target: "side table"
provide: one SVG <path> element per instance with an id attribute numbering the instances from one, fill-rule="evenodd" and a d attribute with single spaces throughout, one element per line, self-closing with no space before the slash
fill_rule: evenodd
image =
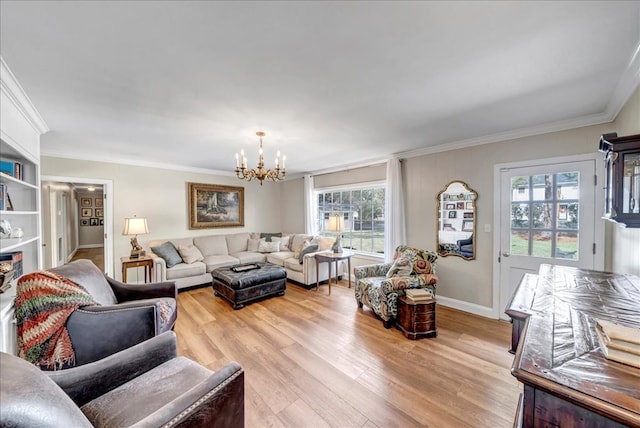
<path id="1" fill-rule="evenodd" d="M 433 337 L 437 336 L 436 319 L 436 300 L 428 302 L 420 303 L 415 303 L 408 300 L 405 295 L 398 298 L 398 319 L 397 326 L 407 338 L 413 340 L 425 337 Z"/>
<path id="2" fill-rule="evenodd" d="M 338 261 L 347 259 L 348 265 L 348 272 L 347 272 L 349 284 L 349 289 L 351 286 L 351 267 L 350 260 L 353 255 L 353 252 L 345 252 L 339 253 L 334 253 L 330 252 L 318 253 L 315 254 L 316 268 L 316 291 L 318 291 L 319 285 L 319 265 L 321 262 L 325 262 L 329 264 L 329 275 L 328 279 L 329 295 L 331 294 L 331 276 L 332 270 L 331 266 L 332 262 L 335 262 L 336 270 L 336 285 L 338 282 Z"/>
<path id="3" fill-rule="evenodd" d="M 153 259 L 150 257 L 143 257 L 137 258 L 123 257 L 121 258 L 122 266 L 122 282 L 125 283 L 127 282 L 127 269 L 133 268 L 144 267 L 145 277 L 144 283 L 151 282 L 152 274 Z"/>

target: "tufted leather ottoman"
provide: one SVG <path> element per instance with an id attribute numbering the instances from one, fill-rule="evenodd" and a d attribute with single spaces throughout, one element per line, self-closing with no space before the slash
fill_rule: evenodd
<path id="1" fill-rule="evenodd" d="M 234 309 L 238 309 L 243 308 L 245 303 L 269 296 L 276 295 L 281 296 L 285 294 L 286 286 L 286 271 L 283 267 L 269 263 L 254 263 L 259 268 L 241 271 L 242 265 L 230 266 L 214 269 L 212 272 L 214 295 L 223 297 L 231 303 Z"/>

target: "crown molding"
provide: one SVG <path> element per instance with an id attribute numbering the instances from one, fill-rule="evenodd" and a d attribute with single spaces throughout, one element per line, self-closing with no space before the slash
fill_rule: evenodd
<path id="1" fill-rule="evenodd" d="M 617 85 L 605 111 L 613 121 L 633 94 L 640 84 L 640 42 L 639 42 L 630 60 Z"/>
<path id="2" fill-rule="evenodd" d="M 103 163 L 112 163 L 122 165 L 126 165 L 171 170 L 186 172 L 199 173 L 221 176 L 230 176 L 235 177 L 235 172 L 231 171 L 216 170 L 203 168 L 189 167 L 172 164 L 145 161 L 103 156 L 76 156 L 65 153 L 41 150 L 41 157 L 48 157 L 98 162 Z"/>
<path id="3" fill-rule="evenodd" d="M 18 109 L 32 127 L 40 134 L 44 134 L 50 130 L 46 123 L 31 101 L 11 70 L 9 68 L 4 59 L 0 55 L 0 89 L 3 95 L 7 96 Z"/>

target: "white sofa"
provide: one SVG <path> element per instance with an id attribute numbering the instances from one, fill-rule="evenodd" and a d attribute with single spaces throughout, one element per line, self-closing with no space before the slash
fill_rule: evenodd
<path id="1" fill-rule="evenodd" d="M 316 252 L 304 254 L 302 264 L 298 259 L 293 257 L 296 249 L 305 240 L 310 240 L 312 244 L 318 244 L 318 251 L 330 251 L 334 238 L 315 237 L 305 234 L 283 233 L 283 238 L 289 237 L 288 245 L 277 252 L 265 253 L 250 250 L 250 242 L 255 245 L 255 240 L 260 238 L 260 233 L 239 233 L 201 236 L 184 238 L 153 240 L 143 244 L 148 256 L 153 257 L 153 281 L 157 282 L 169 280 L 175 281 L 178 289 L 212 283 L 211 271 L 215 268 L 245 263 L 262 262 L 266 261 L 284 267 L 287 272 L 287 278 L 307 288 L 315 287 L 317 274 L 314 256 Z M 205 260 L 189 263 L 182 262 L 168 269 L 165 260 L 154 253 L 150 248 L 160 246 L 169 240 L 175 247 L 195 245 L 200 251 Z M 325 282 L 328 278 L 328 263 L 320 263 L 319 268 L 319 280 Z M 340 275 L 344 269 L 344 263 L 340 263 L 338 270 Z"/>

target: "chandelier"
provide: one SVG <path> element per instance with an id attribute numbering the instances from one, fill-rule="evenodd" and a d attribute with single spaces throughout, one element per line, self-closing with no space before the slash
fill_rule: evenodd
<path id="1" fill-rule="evenodd" d="M 278 150 L 275 161 L 275 169 L 264 169 L 264 157 L 262 145 L 262 138 L 266 134 L 259 130 L 256 134 L 260 140 L 258 165 L 256 169 L 247 169 L 247 160 L 243 148 L 241 151 L 239 156 L 236 152 L 236 166 L 235 170 L 237 178 L 249 181 L 255 178 L 260 181 L 260 185 L 263 185 L 263 181 L 266 179 L 270 179 L 273 181 L 279 181 L 284 179 L 286 174 L 286 156 L 282 156 L 282 169 L 280 169 L 280 153 Z"/>

